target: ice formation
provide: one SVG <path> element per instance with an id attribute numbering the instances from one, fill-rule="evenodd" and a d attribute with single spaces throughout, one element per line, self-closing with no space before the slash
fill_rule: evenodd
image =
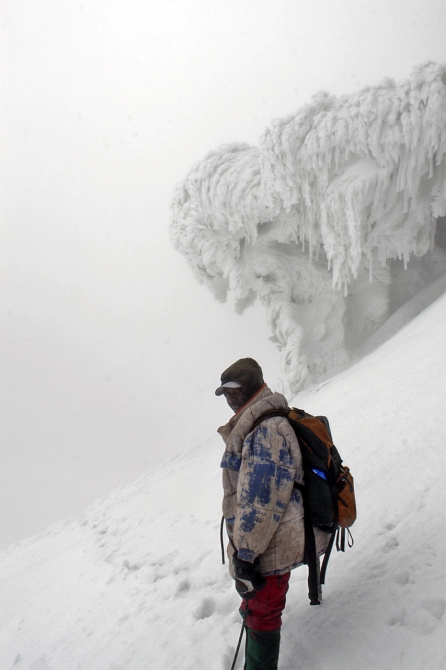
<path id="1" fill-rule="evenodd" d="M 237 144 L 223 146 L 207 155 L 177 188 L 172 205 L 171 235 L 175 247 L 184 253 L 199 279 L 206 282 L 220 300 L 233 290 L 240 310 L 258 297 L 267 308 L 268 321 L 280 348 L 285 391 L 294 393 L 306 385 L 346 366 L 354 353 L 405 300 L 446 271 L 446 252 L 434 244 L 436 220 L 446 214 L 446 66 L 431 62 L 415 69 L 411 77 L 398 83 L 386 78 L 381 84 L 338 98 L 322 91 L 294 115 L 273 121 L 261 138 L 259 147 Z"/>

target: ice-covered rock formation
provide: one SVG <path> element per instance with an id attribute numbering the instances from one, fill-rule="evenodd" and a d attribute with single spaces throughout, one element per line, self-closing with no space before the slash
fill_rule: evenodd
<path id="1" fill-rule="evenodd" d="M 274 121 L 262 136 L 259 147 L 237 144 L 223 146 L 207 155 L 179 185 L 174 196 L 171 234 L 175 247 L 185 254 L 199 279 L 208 283 L 219 299 L 225 299 L 228 290 L 234 291 L 241 310 L 257 297 L 266 305 L 269 323 L 282 351 L 282 363 L 286 390 L 295 392 L 310 382 L 345 366 L 353 353 L 407 300 L 446 271 L 446 250 L 434 246 L 436 220 L 446 214 L 446 65 L 429 63 L 414 70 L 411 78 L 397 83 L 389 79 L 340 99 L 323 92 L 295 114 Z"/>

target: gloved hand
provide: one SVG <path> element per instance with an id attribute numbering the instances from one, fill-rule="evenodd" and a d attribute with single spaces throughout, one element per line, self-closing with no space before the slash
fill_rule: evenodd
<path id="1" fill-rule="evenodd" d="M 257 591 L 261 590 L 265 586 L 266 581 L 258 569 L 260 557 L 256 558 L 253 564 L 238 558 L 236 554 L 234 553 L 232 558 L 235 578 L 235 586 L 237 591 L 242 598 L 249 599 L 253 597 Z"/>

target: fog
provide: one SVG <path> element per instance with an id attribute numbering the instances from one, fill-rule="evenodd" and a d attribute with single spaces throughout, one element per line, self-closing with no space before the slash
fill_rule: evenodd
<path id="1" fill-rule="evenodd" d="M 1 1 L 3 82 L 1 183 L 2 187 L 2 266 L 1 365 L 2 409 L 0 487 L 0 547 L 44 529 L 48 523 L 83 509 L 86 505 L 176 453 L 207 440 L 229 415 L 223 399 L 213 396 L 221 371 L 237 358 L 250 355 L 259 360 L 272 387 L 278 382 L 278 352 L 271 342 L 261 307 L 255 306 L 239 317 L 231 304 L 220 304 L 193 278 L 183 258 L 171 246 L 168 235 L 169 205 L 175 185 L 206 152 L 227 141 L 255 142 L 271 118 L 293 112 L 321 88 L 340 95 L 388 77 L 400 78 L 409 75 L 414 65 L 427 60 L 446 61 L 444 34 L 446 7 L 444 0 L 365 0 L 317 0 L 307 4 L 281 0 L 182 0 L 164 2 L 87 0 L 82 4 L 65 1 Z"/>

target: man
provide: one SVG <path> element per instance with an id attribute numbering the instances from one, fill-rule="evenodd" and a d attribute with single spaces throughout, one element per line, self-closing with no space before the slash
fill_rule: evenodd
<path id="1" fill-rule="evenodd" d="M 264 420 L 252 430 L 253 423 L 267 411 L 288 408 L 287 399 L 279 393 L 273 393 L 264 382 L 262 370 L 256 361 L 250 358 L 242 358 L 222 373 L 220 386 L 215 391 L 217 396 L 224 395 L 234 415 L 227 424 L 217 429 L 226 446 L 221 465 L 223 472 L 223 513 L 229 538 L 228 552 L 231 575 L 236 579 L 236 589 L 243 598 L 240 611 L 247 627 L 245 670 L 277 670 L 282 617 L 291 570 L 303 563 L 305 537 L 302 498 L 294 483 L 303 484 L 302 456 L 296 436 L 286 417 L 272 417 Z M 316 548 L 319 555 L 325 550 L 328 540 L 327 534 L 315 529 Z"/>

